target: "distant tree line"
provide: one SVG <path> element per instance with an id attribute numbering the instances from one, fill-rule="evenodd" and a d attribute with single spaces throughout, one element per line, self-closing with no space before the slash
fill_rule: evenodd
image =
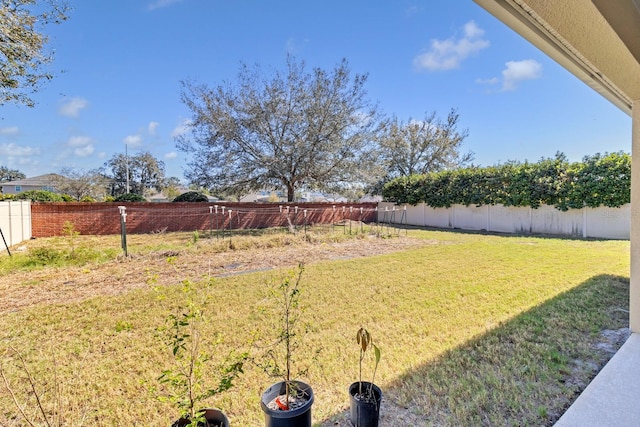
<path id="1" fill-rule="evenodd" d="M 622 152 L 585 156 L 581 162 L 569 162 L 563 153 L 557 153 L 554 158 L 544 158 L 535 163 L 511 161 L 500 165 L 488 167 L 472 167 L 399 177 L 392 180 L 385 185 L 383 191 L 383 198 L 391 202 L 414 205 L 424 203 L 434 208 L 449 207 L 454 204 L 482 206 L 500 204 L 509 206 L 538 208 L 542 204 L 553 206 L 562 211 L 596 206 L 619 207 L 630 202 L 631 176 L 631 156 Z"/>
<path id="2" fill-rule="evenodd" d="M 174 177 L 165 177 L 165 167 L 163 162 L 158 160 L 148 152 L 144 151 L 129 156 L 122 154 L 116 154 L 100 168 L 88 170 L 81 170 L 70 168 L 64 168 L 59 171 L 52 180 L 51 184 L 55 188 L 55 192 L 38 190 L 23 192 L 17 195 L 0 195 L 0 199 L 28 199 L 34 201 L 110 201 L 115 200 L 126 201 L 141 200 L 152 191 L 162 192 L 170 199 L 175 198 L 180 192 L 178 188 L 181 184 L 179 179 Z M 18 180 L 26 178 L 25 174 L 18 170 L 10 169 L 4 166 L 0 166 L 0 183 Z"/>

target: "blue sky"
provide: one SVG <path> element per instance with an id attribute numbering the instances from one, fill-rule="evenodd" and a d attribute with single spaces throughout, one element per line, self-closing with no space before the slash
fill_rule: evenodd
<path id="1" fill-rule="evenodd" d="M 37 105 L 33 108 L 8 104 L 0 106 L 0 165 L 20 170 L 29 177 L 71 168 L 86 170 L 101 166 L 116 153 L 149 151 L 166 165 L 166 175 L 183 179 L 185 156 L 175 148 L 175 136 L 184 131 L 190 115 L 180 100 L 180 81 L 191 79 L 214 86 L 225 81 L 234 82 L 241 63 L 283 70 L 288 52 L 309 66 L 332 69 L 345 57 L 354 73 L 369 73 L 366 91 L 385 113 L 407 121 L 434 112 L 444 119 L 452 107 L 458 109 L 461 127 L 469 130 L 463 149 L 475 153 L 475 164 L 486 166 L 511 160 L 536 161 L 562 150 L 572 161 L 597 152 L 631 151 L 631 121 L 629 117 L 470 0 L 391 1 L 333 0 L 314 1 L 202 0 L 68 0 L 72 9 L 68 22 L 47 29 L 55 56 L 51 69 L 56 76 L 34 95 Z"/>

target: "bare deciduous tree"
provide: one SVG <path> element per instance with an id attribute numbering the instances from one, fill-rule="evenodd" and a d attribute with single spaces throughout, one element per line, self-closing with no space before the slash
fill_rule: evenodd
<path id="1" fill-rule="evenodd" d="M 95 199 L 103 199 L 107 194 L 110 183 L 110 179 L 96 169 L 87 171 L 68 168 L 61 169 L 60 174 L 55 181 L 55 187 L 57 191 L 68 195 L 79 201 L 87 197 Z"/>
<path id="2" fill-rule="evenodd" d="M 461 146 L 468 134 L 467 130 L 458 130 L 459 115 L 456 110 L 452 109 L 445 120 L 437 118 L 435 112 L 427 113 L 422 121 L 410 120 L 405 123 L 395 118 L 389 121 L 381 139 L 379 148 L 382 163 L 386 168 L 389 177 L 406 176 L 414 174 L 421 174 L 459 167 L 473 160 L 473 152 L 461 153 Z"/>
<path id="3" fill-rule="evenodd" d="M 368 102 L 364 88 L 368 76 L 357 74 L 352 80 L 346 59 L 329 72 L 316 68 L 307 73 L 304 63 L 288 56 L 286 71 L 267 75 L 257 66 L 251 69 L 244 65 L 240 69 L 237 82 L 221 84 L 211 89 L 207 85 L 183 82 L 182 101 L 192 112 L 191 134 L 177 138 L 178 148 L 192 155 L 186 177 L 191 183 L 220 192 L 240 194 L 259 189 L 285 189 L 289 201 L 293 201 L 295 192 L 299 188 L 333 189 L 360 179 L 362 155 L 372 148 L 372 133 L 376 128 L 377 108 Z"/>

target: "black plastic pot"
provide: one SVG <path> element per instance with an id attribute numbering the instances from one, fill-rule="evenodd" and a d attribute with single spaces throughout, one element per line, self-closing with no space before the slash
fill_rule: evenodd
<path id="1" fill-rule="evenodd" d="M 223 412 L 219 410 L 215 409 L 205 409 L 204 416 L 207 422 L 206 426 L 200 422 L 199 426 L 206 427 L 229 427 L 229 422 L 227 418 Z M 181 418 L 173 423 L 171 427 L 183 427 L 189 424 L 190 420 L 186 418 Z"/>
<path id="2" fill-rule="evenodd" d="M 354 427 L 378 427 L 379 422 L 380 408 L 382 397 L 382 391 L 377 385 L 373 384 L 372 390 L 374 398 L 373 401 L 361 400 L 356 397 L 360 389 L 360 382 L 355 382 L 349 387 L 350 401 L 350 418 Z M 371 383 L 362 381 L 362 388 L 363 392 L 371 387 Z"/>
<path id="3" fill-rule="evenodd" d="M 314 399 L 314 395 L 311 387 L 305 383 L 298 381 L 292 381 L 298 390 L 308 396 L 308 400 L 300 407 L 287 411 L 270 409 L 267 405 L 278 396 L 285 394 L 285 382 L 280 382 L 275 384 L 270 387 L 262 394 L 261 401 L 261 405 L 262 409 L 265 414 L 265 427 L 311 427 L 311 409 Z"/>

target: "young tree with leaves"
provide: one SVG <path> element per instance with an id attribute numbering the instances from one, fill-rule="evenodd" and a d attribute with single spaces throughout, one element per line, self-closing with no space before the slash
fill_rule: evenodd
<path id="1" fill-rule="evenodd" d="M 4 166 L 0 166 L 0 182 L 8 182 L 26 178 L 26 175 L 18 170 L 12 169 L 7 168 L 9 167 Z"/>
<path id="2" fill-rule="evenodd" d="M 117 196 L 122 194 L 131 193 L 144 195 L 145 191 L 153 188 L 160 192 L 163 189 L 165 180 L 165 167 L 164 162 L 156 159 L 149 151 L 144 152 L 140 152 L 135 155 L 131 156 L 123 154 L 115 154 L 111 159 L 106 162 L 104 166 L 111 169 L 111 173 L 106 173 L 112 179 L 112 184 L 111 196 Z"/>
<path id="3" fill-rule="evenodd" d="M 377 108 L 368 102 L 364 86 L 368 76 L 357 74 L 352 78 L 346 59 L 329 72 L 319 68 L 307 71 L 304 63 L 288 56 L 285 72 L 277 71 L 269 76 L 258 66 L 252 69 L 242 66 L 236 83 L 224 83 L 210 89 L 206 84 L 183 82 L 182 101 L 192 112 L 191 134 L 177 138 L 178 148 L 192 155 L 186 177 L 194 184 L 219 192 L 240 194 L 264 188 L 274 189 L 281 188 L 286 189 L 288 201 L 293 201 L 296 190 L 303 188 L 331 190 L 360 179 L 363 154 L 371 150 L 372 135 L 378 118 Z"/>

